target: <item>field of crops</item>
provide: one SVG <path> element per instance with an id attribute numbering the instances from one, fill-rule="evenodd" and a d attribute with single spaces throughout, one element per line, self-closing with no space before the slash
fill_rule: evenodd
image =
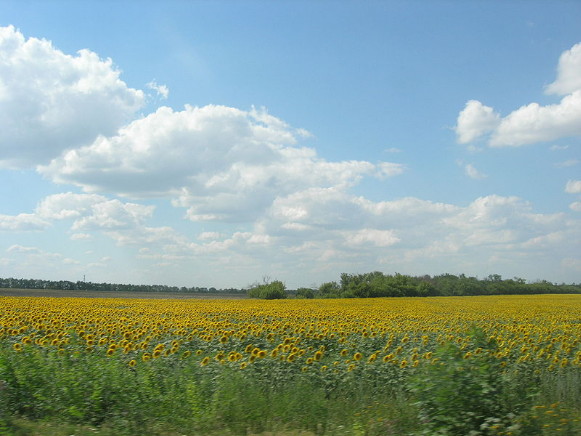
<path id="1" fill-rule="evenodd" d="M 581 296 L 573 295 L 531 296 L 407 298 L 314 300 L 161 300 L 0 297 L 0 430 L 24 435 L 20 422 L 64 422 L 107 434 L 255 434 L 268 431 L 277 434 L 373 434 L 528 435 L 579 434 L 581 403 Z"/>

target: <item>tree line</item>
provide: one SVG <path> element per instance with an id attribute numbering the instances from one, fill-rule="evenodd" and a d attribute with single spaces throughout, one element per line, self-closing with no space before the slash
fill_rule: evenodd
<path id="1" fill-rule="evenodd" d="M 296 290 L 286 290 L 284 284 L 278 281 L 256 285 L 249 290 L 248 295 L 252 298 L 263 298 L 268 299 L 294 297 L 299 298 L 362 298 L 387 297 L 463 296 L 523 294 L 574 294 L 581 293 L 581 284 L 558 284 L 543 280 L 530 283 L 521 278 L 503 279 L 499 274 L 492 274 L 483 279 L 467 276 L 463 274 L 457 275 L 452 274 L 413 276 L 398 273 L 389 275 L 377 271 L 369 273 L 355 274 L 342 273 L 339 281 L 333 281 L 324 283 L 317 288 L 300 288 Z"/>
<path id="2" fill-rule="evenodd" d="M 256 283 L 248 289 L 229 288 L 221 289 L 202 287 L 182 287 L 162 285 L 145 285 L 102 283 L 79 281 L 75 282 L 63 280 L 58 281 L 33 279 L 0 278 L 0 288 L 19 289 L 35 289 L 83 291 L 128 292 L 152 292 L 214 294 L 246 294 L 251 298 L 271 299 L 292 298 L 353 298 L 398 297 L 452 296 L 527 294 L 581 294 L 581 283 L 565 284 L 558 284 L 543 280 L 530 283 L 521 278 L 503 279 L 499 274 L 492 274 L 482 279 L 461 274 L 457 275 L 450 274 L 413 276 L 396 273 L 391 274 L 375 271 L 373 272 L 356 274 L 342 273 L 339 281 L 325 282 L 318 287 L 308 288 L 303 287 L 295 290 L 288 290 L 281 280 L 265 280 L 260 284 Z"/>
<path id="3" fill-rule="evenodd" d="M 34 279 L 0 278 L 0 288 L 19 289 L 34 289 L 88 291 L 121 292 L 157 292 L 215 294 L 213 293 L 236 294 L 244 294 L 247 290 L 233 288 L 221 289 L 202 287 L 183 287 L 160 285 L 144 285 L 126 284 L 104 283 L 97 283 L 82 281 L 75 282 L 63 280 L 58 281 Z"/>
<path id="4" fill-rule="evenodd" d="M 362 274 L 341 274 L 339 282 L 330 282 L 324 283 L 317 289 L 317 294 L 322 297 L 356 297 L 360 298 L 373 297 L 404 297 L 427 296 L 459 296 L 482 295 L 531 294 L 581 293 L 581 284 L 557 284 L 544 280 L 528 283 L 525 279 L 519 278 L 503 279 L 499 274 L 492 274 L 483 279 L 467 276 L 463 274 L 457 275 L 450 274 L 415 276 L 400 274 L 387 275 L 381 272 L 376 271 Z"/>

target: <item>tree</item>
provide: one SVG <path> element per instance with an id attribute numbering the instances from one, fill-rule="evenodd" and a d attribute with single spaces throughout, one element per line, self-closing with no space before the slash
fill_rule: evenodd
<path id="1" fill-rule="evenodd" d="M 272 282 L 259 285 L 255 285 L 249 289 L 248 294 L 249 298 L 272 299 L 287 299 L 286 286 L 282 281 L 277 280 Z"/>
<path id="2" fill-rule="evenodd" d="M 306 288 L 302 287 L 302 288 L 297 289 L 296 293 L 297 297 L 302 298 L 310 299 L 314 298 L 315 295 L 313 290 L 309 288 Z"/>

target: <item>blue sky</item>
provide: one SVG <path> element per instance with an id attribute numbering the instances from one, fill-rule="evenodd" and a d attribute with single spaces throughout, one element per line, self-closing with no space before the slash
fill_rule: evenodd
<path id="1" fill-rule="evenodd" d="M 292 1 L 46 2 L 2 1 L 0 11 L 0 277 L 12 277 L 162 284 L 184 286 L 244 287 L 266 276 L 285 281 L 288 287 L 311 286 L 338 279 L 340 272 L 380 271 L 413 274 L 465 273 L 483 278 L 490 274 L 565 282 L 581 282 L 581 3 L 570 1 L 410 1 Z"/>

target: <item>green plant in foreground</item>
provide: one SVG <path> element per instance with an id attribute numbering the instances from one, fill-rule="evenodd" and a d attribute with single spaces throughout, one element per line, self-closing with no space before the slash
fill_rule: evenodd
<path id="1" fill-rule="evenodd" d="M 410 377 L 410 387 L 417 400 L 424 434 L 465 436 L 470 435 L 491 435 L 500 434 L 499 430 L 514 426 L 519 415 L 531 406 L 532 397 L 536 392 L 535 383 L 527 383 L 515 374 L 510 374 L 505 368 L 505 363 L 496 356 L 497 346 L 494 340 L 489 340 L 481 330 L 474 329 L 471 334 L 471 343 L 473 352 L 454 344 L 448 344 L 437 351 L 438 360 L 432 365 L 427 366 Z"/>

